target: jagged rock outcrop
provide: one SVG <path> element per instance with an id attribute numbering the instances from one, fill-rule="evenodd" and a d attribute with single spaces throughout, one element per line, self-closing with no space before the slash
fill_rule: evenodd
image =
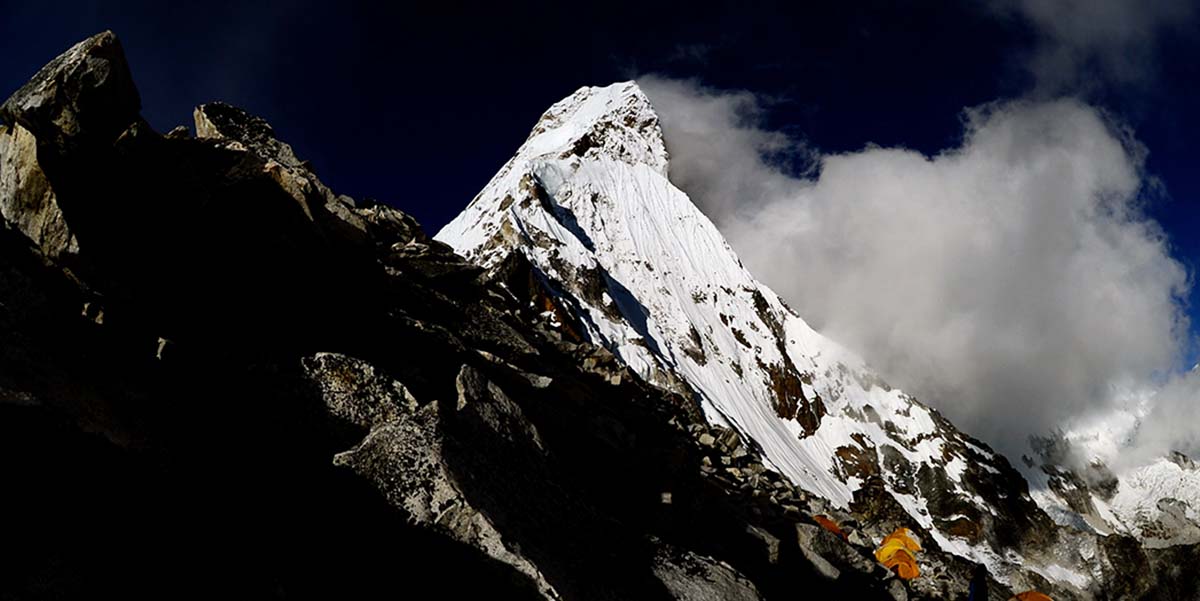
<path id="1" fill-rule="evenodd" d="M 67 153 L 79 151 L 84 147 L 113 140 L 132 123 L 140 119 L 140 99 L 118 38 L 111 32 L 104 32 L 77 44 L 45 66 L 0 106 L 0 118 L 10 124 L 18 124 L 33 133 L 45 149 Z"/>

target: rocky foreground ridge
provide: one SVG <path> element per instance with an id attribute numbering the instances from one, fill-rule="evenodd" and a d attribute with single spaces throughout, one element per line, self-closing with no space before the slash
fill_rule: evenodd
<path id="1" fill-rule="evenodd" d="M 887 495 L 862 492 L 842 540 L 814 522 L 824 503 L 777 474 L 736 431 L 706 422 L 696 398 L 647 383 L 608 351 L 567 334 L 538 301 L 552 298 L 534 268 L 518 254 L 485 269 L 467 262 L 397 209 L 336 195 L 258 118 L 220 102 L 197 107 L 194 127 L 159 134 L 140 118 L 140 100 L 116 36 L 106 32 L 83 41 L 47 65 L 0 108 L 0 467 L 6 487 L 0 505 L 6 518 L 0 598 L 125 597 L 347 598 L 383 593 L 420 598 L 665 599 L 779 599 L 808 594 L 847 598 L 963 598 L 974 564 L 933 547 L 920 557 L 925 577 L 903 583 L 871 559 L 872 532 L 912 521 Z M 1109 536 L 1095 547 L 1105 580 L 1089 593 L 1099 598 L 1190 598 L 1198 588 L 1195 546 L 1148 551 L 1126 536 Z M 1010 594 L 993 580 L 994 598 Z"/>

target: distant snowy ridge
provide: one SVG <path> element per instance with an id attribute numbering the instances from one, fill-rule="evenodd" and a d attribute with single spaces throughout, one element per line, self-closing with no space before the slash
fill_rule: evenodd
<path id="1" fill-rule="evenodd" d="M 1054 436 L 1033 439 L 1034 448 L 1024 465 L 1036 501 L 1060 524 L 1089 529 L 1101 534 L 1122 533 L 1136 537 L 1146 546 L 1155 548 L 1200 542 L 1200 465 L 1180 452 L 1121 467 L 1119 475 L 1107 468 L 1108 463 L 1117 460 L 1135 435 L 1152 400 L 1152 391 L 1130 396 L 1129 407 L 1096 416 Z"/>

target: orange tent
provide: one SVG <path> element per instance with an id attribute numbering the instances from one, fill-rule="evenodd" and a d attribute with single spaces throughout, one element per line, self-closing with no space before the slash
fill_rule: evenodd
<path id="1" fill-rule="evenodd" d="M 1049 596 L 1033 590 L 1020 593 L 1011 598 L 1017 601 L 1053 601 Z"/>
<path id="2" fill-rule="evenodd" d="M 880 547 L 875 553 L 876 559 L 888 569 L 894 571 L 901 579 L 910 579 L 918 577 L 920 572 L 915 559 L 915 553 L 920 551 L 920 546 L 907 528 L 902 527 L 885 537 Z"/>
<path id="3" fill-rule="evenodd" d="M 812 517 L 816 523 L 825 529 L 837 535 L 845 540 L 849 538 L 844 531 L 840 528 L 838 524 L 826 516 L 822 515 L 816 515 Z"/>

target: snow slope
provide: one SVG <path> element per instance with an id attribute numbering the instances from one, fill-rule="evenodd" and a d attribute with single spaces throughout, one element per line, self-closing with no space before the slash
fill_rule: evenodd
<path id="1" fill-rule="evenodd" d="M 745 269 L 719 231 L 668 178 L 669 158 L 653 107 L 634 82 L 582 89 L 552 106 L 539 120 L 526 142 L 460 215 L 435 236 L 485 268 L 496 265 L 512 253 L 523 253 L 573 310 L 590 340 L 606 347 L 647 380 L 697 397 L 709 420 L 731 426 L 758 445 L 773 466 L 799 486 L 828 500 L 835 508 L 848 508 L 868 481 L 877 481 L 943 549 L 990 564 L 1000 577 L 1030 559 L 998 546 L 996 532 L 1007 531 L 1020 547 L 1043 547 L 1054 526 L 1033 502 L 1020 476 L 999 455 L 957 430 L 934 411 L 883 382 L 860 358 L 812 329 Z M 1075 571 L 1064 567 L 1046 573 L 1070 574 L 1078 583 Z M 1057 557 L 1056 561 L 1074 566 L 1079 558 Z"/>

